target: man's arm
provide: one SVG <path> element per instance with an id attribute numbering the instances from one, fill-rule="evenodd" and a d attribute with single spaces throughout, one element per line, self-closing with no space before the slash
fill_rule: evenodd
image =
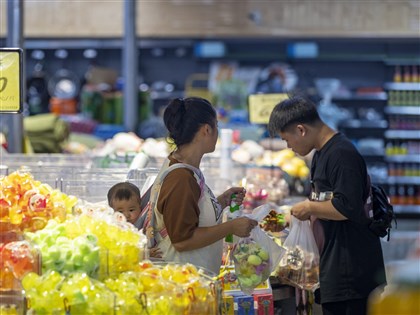
<path id="1" fill-rule="evenodd" d="M 340 221 L 348 219 L 337 210 L 332 204 L 331 200 L 325 201 L 315 201 L 305 200 L 294 205 L 291 209 L 291 214 L 301 220 L 308 220 L 311 215 L 321 219 L 332 220 Z"/>

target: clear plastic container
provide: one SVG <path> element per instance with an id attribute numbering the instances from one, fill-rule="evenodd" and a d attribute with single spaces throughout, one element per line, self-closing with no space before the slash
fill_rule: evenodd
<path id="1" fill-rule="evenodd" d="M 23 295 L 19 292 L 8 293 L 2 292 L 0 295 L 0 314 L 3 315 L 22 315 L 26 314 L 26 301 Z"/>
<path id="2" fill-rule="evenodd" d="M 39 250 L 34 243 L 24 240 L 22 234 L 10 231 L 4 233 L 0 233 L 0 291 L 9 292 L 18 291 L 22 289 L 21 285 L 21 281 L 27 273 L 32 272 L 39 274 L 41 273 L 41 255 Z"/>

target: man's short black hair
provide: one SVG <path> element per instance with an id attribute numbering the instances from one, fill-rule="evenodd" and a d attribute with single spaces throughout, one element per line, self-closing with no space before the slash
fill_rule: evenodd
<path id="1" fill-rule="evenodd" d="M 317 123 L 321 121 L 315 105 L 312 101 L 306 98 L 299 96 L 293 96 L 276 105 L 273 110 L 270 116 L 268 127 L 269 132 L 271 136 L 276 136 L 279 132 L 283 132 L 287 130 L 287 128 L 295 124 L 308 124 L 312 125 Z"/>

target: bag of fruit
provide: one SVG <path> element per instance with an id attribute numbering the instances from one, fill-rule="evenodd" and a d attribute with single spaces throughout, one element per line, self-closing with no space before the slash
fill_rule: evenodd
<path id="1" fill-rule="evenodd" d="M 282 258 L 276 272 L 277 276 L 284 282 L 301 289 L 306 290 L 315 291 L 319 286 L 319 262 L 320 258 L 318 249 L 309 221 L 301 221 L 291 215 L 291 229 L 283 245 L 287 251 Z"/>
<path id="2" fill-rule="evenodd" d="M 235 273 L 242 291 L 247 295 L 251 295 L 254 289 L 259 285 L 268 279 L 270 275 L 275 269 L 286 250 L 280 246 L 271 238 L 257 225 L 251 232 L 249 237 L 241 238 L 235 245 L 232 251 L 232 258 L 234 262 L 235 269 Z M 259 222 L 271 211 L 274 205 L 266 204 L 254 209 L 252 214 L 247 216 Z"/>

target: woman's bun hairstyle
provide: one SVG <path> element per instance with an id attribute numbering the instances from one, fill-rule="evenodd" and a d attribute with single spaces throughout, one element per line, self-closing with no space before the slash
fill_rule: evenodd
<path id="1" fill-rule="evenodd" d="M 172 141 L 178 147 L 184 144 L 190 143 L 201 126 L 208 123 L 211 126 L 215 126 L 217 117 L 216 112 L 210 102 L 205 99 L 197 97 L 184 98 L 179 98 L 173 99 L 168 105 L 164 113 L 163 118 L 165 125 L 169 132 L 168 136 Z"/>

